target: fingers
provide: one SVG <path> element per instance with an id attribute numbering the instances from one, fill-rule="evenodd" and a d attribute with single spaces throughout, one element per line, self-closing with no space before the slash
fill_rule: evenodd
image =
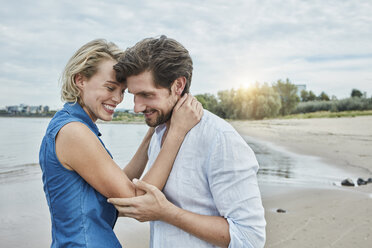
<path id="1" fill-rule="evenodd" d="M 125 206 L 133 205 L 135 203 L 135 199 L 133 198 L 110 198 L 106 201 L 114 205 Z"/>
<path id="2" fill-rule="evenodd" d="M 201 116 L 202 117 L 204 112 L 203 111 L 203 107 L 201 103 L 199 102 L 198 101 L 198 106 L 197 107 L 198 113 L 200 117 L 201 120 Z"/>
<path id="3" fill-rule="evenodd" d="M 193 109 L 199 110 L 198 109 L 198 103 L 199 103 L 197 99 L 194 97 L 192 97 L 191 105 Z"/>
<path id="4" fill-rule="evenodd" d="M 140 199 L 142 199 L 143 196 L 136 196 L 138 197 L 124 198 L 110 198 L 106 201 L 114 205 L 119 206 L 136 206 L 136 205 Z M 136 188 L 144 191 L 147 193 L 154 192 L 158 190 L 157 187 L 140 180 L 136 179 L 133 179 L 133 182 Z"/>
<path id="5" fill-rule="evenodd" d="M 177 110 L 181 107 L 188 97 L 188 96 L 187 92 L 185 95 L 180 98 L 174 108 L 174 111 Z"/>
<path id="6" fill-rule="evenodd" d="M 136 219 L 138 221 L 143 222 L 147 220 L 141 215 L 137 213 L 139 212 L 134 208 L 132 207 L 123 207 L 115 206 L 119 213 L 119 217 L 126 217 Z"/>
<path id="7" fill-rule="evenodd" d="M 120 216 L 127 217 L 129 217 L 135 215 L 137 212 L 135 208 L 134 207 L 126 206 L 122 206 L 114 205 L 115 207 L 118 211 Z"/>
<path id="8" fill-rule="evenodd" d="M 192 97 L 192 99 L 191 106 L 194 111 L 197 115 L 197 118 L 200 120 L 202 116 L 203 112 L 203 107 L 201 103 L 194 97 Z"/>
<path id="9" fill-rule="evenodd" d="M 192 102 L 197 99 L 190 94 L 188 94 L 188 96 L 184 103 L 184 105 L 191 106 L 192 106 Z"/>
<path id="10" fill-rule="evenodd" d="M 203 108 L 201 107 L 199 111 L 200 117 L 201 118 L 203 116 L 204 112 Z"/>
<path id="11" fill-rule="evenodd" d="M 158 190 L 156 186 L 149 184 L 141 180 L 135 179 L 133 179 L 133 182 L 137 189 L 143 190 L 144 191 L 148 193 L 149 192 L 153 192 L 157 190 Z"/>
<path id="12" fill-rule="evenodd" d="M 126 214 L 121 214 L 119 211 L 119 217 L 126 217 L 135 219 L 140 222 L 150 221 L 148 220 L 147 219 L 140 216 L 138 216 L 135 214 L 128 214 L 130 213 Z"/>

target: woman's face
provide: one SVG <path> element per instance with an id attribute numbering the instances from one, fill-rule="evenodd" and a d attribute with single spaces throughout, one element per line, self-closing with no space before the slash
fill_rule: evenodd
<path id="1" fill-rule="evenodd" d="M 76 83 L 81 91 L 81 95 L 80 96 L 83 104 L 83 108 L 94 122 L 98 119 L 106 121 L 110 121 L 113 117 L 114 111 L 117 105 L 122 102 L 125 89 L 125 84 L 116 82 L 115 72 L 112 67 L 117 63 L 115 60 L 103 60 L 98 66 L 98 71 L 89 79 L 84 78 L 86 77 L 77 76 Z"/>

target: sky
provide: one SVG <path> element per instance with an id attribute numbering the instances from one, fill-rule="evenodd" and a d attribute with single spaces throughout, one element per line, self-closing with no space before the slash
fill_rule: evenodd
<path id="1" fill-rule="evenodd" d="M 59 0 L 9 1 L 1 0 L 0 15 L 0 108 L 11 105 L 25 104 L 30 105 L 48 105 L 52 109 L 60 109 L 63 105 L 60 96 L 59 78 L 67 61 L 79 47 L 93 39 L 100 38 L 115 42 L 119 47 L 124 49 L 147 37 L 155 37 L 163 34 L 179 41 L 189 50 L 194 63 L 194 70 L 190 93 L 195 94 L 211 93 L 216 95 L 218 91 L 234 88 L 248 87 L 256 82 L 263 83 L 271 83 L 288 78 L 293 84 L 306 84 L 307 90 L 311 90 L 318 95 L 323 91 L 340 99 L 350 96 L 351 90 L 355 88 L 367 93 L 368 98 L 372 95 L 372 1 L 346 0 L 315 0 L 311 1 L 301 0 L 260 1 L 246 0 L 191 0 L 187 1 L 167 0 L 132 1 L 116 0 L 97 1 Z M 133 108 L 133 97 L 127 94 L 120 108 Z"/>

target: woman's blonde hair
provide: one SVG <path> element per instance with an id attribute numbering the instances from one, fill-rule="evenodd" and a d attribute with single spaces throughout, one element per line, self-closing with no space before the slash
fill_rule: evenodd
<path id="1" fill-rule="evenodd" d="M 103 60 L 112 59 L 118 61 L 121 55 L 123 55 L 123 50 L 119 49 L 117 45 L 111 42 L 109 42 L 103 39 L 98 39 L 91 41 L 81 47 L 70 59 L 65 67 L 62 75 L 60 81 L 62 85 L 61 90 L 61 100 L 64 102 L 80 102 L 80 91 L 75 82 L 75 75 L 80 74 L 88 79 L 90 78 L 97 72 L 98 66 Z"/>

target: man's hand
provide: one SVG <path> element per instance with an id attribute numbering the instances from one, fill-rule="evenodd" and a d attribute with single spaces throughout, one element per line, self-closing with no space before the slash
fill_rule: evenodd
<path id="1" fill-rule="evenodd" d="M 133 182 L 137 189 L 140 189 L 146 192 L 144 195 L 128 198 L 112 198 L 108 199 L 108 202 L 113 204 L 119 212 L 119 216 L 130 217 L 142 222 L 148 221 L 159 220 L 166 222 L 179 228 L 197 237 L 220 247 L 228 247 L 230 242 L 229 225 L 226 219 L 220 216 L 210 216 L 197 214 L 177 207 L 167 200 L 163 193 L 156 187 L 145 182 L 134 179 Z"/>
<path id="2" fill-rule="evenodd" d="M 119 212 L 119 216 L 133 218 L 141 222 L 157 220 L 162 220 L 169 210 L 172 204 L 168 201 L 164 195 L 158 188 L 143 181 L 142 181 L 133 178 L 133 182 L 136 187 L 136 189 L 140 189 L 146 192 L 145 194 L 140 196 L 129 198 L 112 198 L 108 199 L 108 202 L 114 205 Z"/>

